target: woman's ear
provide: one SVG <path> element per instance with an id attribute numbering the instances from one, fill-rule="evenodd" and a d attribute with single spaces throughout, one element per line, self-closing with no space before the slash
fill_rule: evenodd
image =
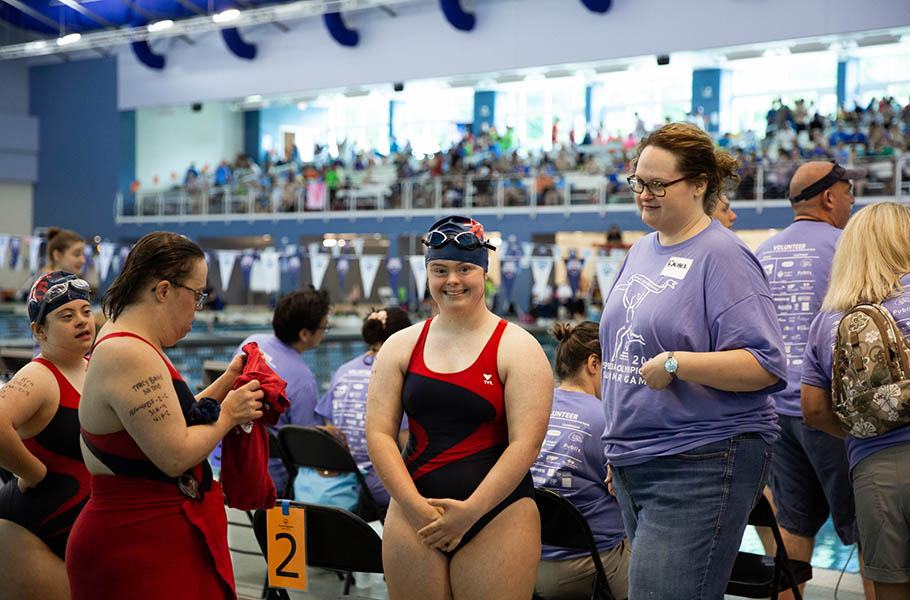
<path id="1" fill-rule="evenodd" d="M 171 286 L 169 281 L 166 280 L 162 280 L 152 289 L 155 294 L 156 300 L 164 302 Z"/>
<path id="2" fill-rule="evenodd" d="M 601 364 L 601 358 L 594 354 L 590 354 L 586 362 L 586 366 L 590 374 L 594 375 L 599 373 Z"/>
<path id="3" fill-rule="evenodd" d="M 43 340 L 47 338 L 46 326 L 46 322 L 42 325 L 32 322 L 30 325 L 30 329 L 34 337 L 39 340 Z"/>

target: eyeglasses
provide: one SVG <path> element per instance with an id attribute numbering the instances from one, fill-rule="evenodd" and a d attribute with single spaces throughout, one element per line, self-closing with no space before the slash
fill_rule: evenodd
<path id="1" fill-rule="evenodd" d="M 91 287 L 89 283 L 82 279 L 77 278 L 62 282 L 49 287 L 42 298 L 40 308 L 34 323 L 41 323 L 48 305 L 68 293 L 69 289 L 71 288 L 82 294 L 89 295 L 91 292 Z"/>
<path id="2" fill-rule="evenodd" d="M 473 232 L 466 231 L 454 234 L 444 232 L 437 229 L 429 232 L 423 241 L 424 245 L 433 248 L 441 248 L 451 241 L 455 243 L 457 247 L 467 250 L 474 250 L 483 247 L 496 251 L 496 247 L 489 243 L 483 240 Z"/>
<path id="3" fill-rule="evenodd" d="M 664 183 L 660 182 L 652 182 L 646 183 L 634 175 L 627 178 L 628 183 L 634 193 L 639 194 L 647 187 L 653 197 L 662 197 L 666 195 L 666 188 L 687 179 L 687 177 L 682 177 L 673 181 Z"/>
<path id="4" fill-rule="evenodd" d="M 208 295 L 205 291 L 193 288 L 180 283 L 171 281 L 170 283 L 176 286 L 193 292 L 196 296 L 196 302 L 195 304 L 196 308 L 202 308 Z"/>

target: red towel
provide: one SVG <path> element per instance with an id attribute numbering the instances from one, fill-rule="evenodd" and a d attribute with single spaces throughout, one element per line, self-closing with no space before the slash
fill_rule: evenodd
<path id="1" fill-rule="evenodd" d="M 227 524 L 220 485 L 215 481 L 201 502 L 187 498 L 172 484 L 119 475 L 91 475 L 92 492 L 88 503 L 77 519 L 67 544 L 66 565 L 72 600 L 148 600 L 179 599 L 236 600 L 234 576 L 227 540 Z"/>
<path id="2" fill-rule="evenodd" d="M 259 508 L 273 508 L 276 500 L 276 490 L 268 470 L 269 447 L 268 432 L 264 423 L 275 425 L 280 416 L 291 405 L 285 393 L 287 383 L 269 367 L 254 341 L 241 347 L 247 356 L 243 372 L 234 382 L 234 390 L 253 380 L 258 380 L 265 395 L 263 399 L 263 417 L 254 421 L 251 433 L 246 433 L 239 427 L 234 427 L 225 437 L 222 443 L 221 480 L 227 504 L 232 507 L 243 510 L 253 510 Z"/>

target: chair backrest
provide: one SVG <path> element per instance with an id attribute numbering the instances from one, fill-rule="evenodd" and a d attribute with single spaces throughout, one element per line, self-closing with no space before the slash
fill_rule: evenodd
<path id="1" fill-rule="evenodd" d="M 219 361 L 207 360 L 203 362 L 203 368 L 202 387 L 204 389 L 213 383 L 228 367 L 230 363 L 226 361 Z"/>
<path id="2" fill-rule="evenodd" d="M 286 456 L 294 465 L 313 468 L 344 472 L 359 472 L 356 463 L 348 450 L 341 442 L 328 432 L 314 427 L 306 427 L 294 425 L 287 425 L 278 430 L 279 445 Z"/>
<path id="3" fill-rule="evenodd" d="M 535 487 L 535 498 L 541 518 L 541 539 L 544 544 L 566 548 L 577 549 L 589 552 L 591 556 L 600 585 L 604 591 L 609 590 L 607 577 L 595 542 L 590 527 L 585 518 L 578 509 L 569 500 L 550 490 L 543 488 Z"/>
<path id="4" fill-rule="evenodd" d="M 358 513 L 369 518 L 383 520 L 384 512 L 380 510 L 362 474 L 350 452 L 335 436 L 319 428 L 287 425 L 278 430 L 279 445 L 286 458 L 293 466 L 314 468 L 345 473 L 354 473 L 361 487 L 361 500 L 358 507 Z"/>
<path id="5" fill-rule="evenodd" d="M 750 514 L 748 520 L 749 525 L 777 528 L 777 522 L 774 513 L 770 504 L 766 497 L 762 495 L 753 509 Z"/>
<path id="6" fill-rule="evenodd" d="M 335 507 L 299 502 L 291 502 L 292 506 L 302 508 L 305 512 L 306 562 L 310 566 L 335 570 L 383 573 L 382 556 L 382 540 L 373 528 L 358 516 L 346 510 Z M 255 514 L 253 520 L 254 530 L 263 555 L 267 557 L 266 511 L 260 508 Z"/>

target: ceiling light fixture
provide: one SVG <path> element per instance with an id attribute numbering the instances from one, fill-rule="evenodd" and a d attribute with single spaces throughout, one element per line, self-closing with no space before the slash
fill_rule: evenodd
<path id="1" fill-rule="evenodd" d="M 167 29 L 173 26 L 174 24 L 173 20 L 167 19 L 152 23 L 147 26 L 147 30 L 151 33 L 162 31 Z"/>
<path id="2" fill-rule="evenodd" d="M 72 33 L 59 37 L 56 41 L 57 46 L 63 46 L 72 44 L 78 42 L 82 37 L 80 33 Z"/>
<path id="3" fill-rule="evenodd" d="M 240 17 L 241 12 L 237 9 L 229 9 L 212 15 L 212 20 L 216 23 L 224 23 L 228 22 L 233 21 Z"/>

